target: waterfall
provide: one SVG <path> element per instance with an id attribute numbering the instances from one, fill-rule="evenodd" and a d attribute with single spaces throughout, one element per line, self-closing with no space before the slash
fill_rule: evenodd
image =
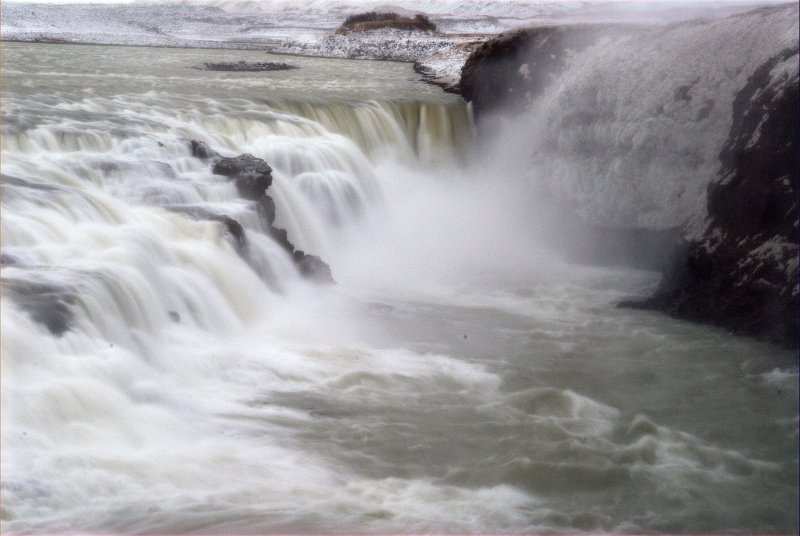
<path id="1" fill-rule="evenodd" d="M 191 68 L 202 61 L 238 60 L 225 51 L 3 43 L 2 201 L 2 285 L 0 345 L 2 396 L 2 526 L 8 533 L 380 533 L 601 531 L 606 532 L 716 532 L 742 527 L 753 532 L 790 532 L 797 528 L 797 356 L 702 326 L 614 306 L 623 299 L 648 293 L 659 281 L 656 272 L 577 265 L 547 248 L 569 233 L 559 228 L 549 242 L 542 237 L 554 208 L 536 187 L 571 189 L 581 167 L 567 156 L 588 136 L 598 148 L 619 126 L 614 120 L 591 129 L 557 107 L 537 111 L 564 125 L 564 139 L 544 129 L 532 161 L 530 132 L 510 124 L 496 145 L 473 139 L 472 110 L 460 100 L 418 80 L 410 65 L 292 57 L 297 69 L 259 73 L 215 73 Z M 276 222 L 294 246 L 329 263 L 336 285 L 323 285 L 306 278 L 252 193 L 239 193 L 236 179 L 213 173 L 214 161 L 195 155 L 193 139 L 228 158 L 248 153 L 270 164 Z M 578 72 L 594 77 L 590 50 L 573 56 L 562 85 L 551 89 L 540 101 L 572 107 L 571 92 L 582 87 Z M 609 176 L 590 183 L 597 196 L 577 189 L 590 213 L 629 193 Z M 629 113 L 628 103 L 598 99 L 600 115 Z M 614 158 L 633 164 L 652 140 Z M 243 60 L 263 60 L 263 52 L 237 52 Z M 608 47 L 636 48 L 624 39 Z M 644 189 L 658 189 L 648 175 Z"/>
<path id="2" fill-rule="evenodd" d="M 4 278 L 10 281 L 33 281 L 58 287 L 62 278 L 69 280 L 77 301 L 68 308 L 77 308 L 94 320 L 132 300 L 142 307 L 120 312 L 120 323 L 155 332 L 172 314 L 208 330 L 237 325 L 254 313 L 251 292 L 284 289 L 297 276 L 288 257 L 274 241 L 262 233 L 256 213 L 248 203 L 238 198 L 232 184 L 212 174 L 209 164 L 189 155 L 188 139 L 201 139 L 228 156 L 249 152 L 268 161 L 273 168 L 274 182 L 270 192 L 277 205 L 277 222 L 299 248 L 325 255 L 336 246 L 338 236 L 352 232 L 360 220 L 381 207 L 383 188 L 376 167 L 388 160 L 423 169 L 455 161 L 465 146 L 470 121 L 464 106 L 384 102 L 318 105 L 291 103 L 237 104 L 213 114 L 118 99 L 91 98 L 52 107 L 46 119 L 5 125 L 3 144 L 4 204 L 4 254 L 10 261 Z M 220 222 L 195 220 L 171 209 L 194 206 L 240 221 L 246 232 L 249 260 L 237 254 L 235 240 Z M 269 281 L 258 281 L 260 274 L 270 274 Z M 118 325 L 114 333 L 126 331 Z"/>
<path id="3" fill-rule="evenodd" d="M 276 319 L 273 312 L 318 291 L 301 279 L 289 255 L 264 230 L 253 203 L 238 197 L 234 184 L 212 172 L 210 163 L 190 155 L 190 139 L 202 140 L 225 157 L 249 153 L 266 160 L 274 170 L 269 193 L 277 205 L 277 222 L 296 246 L 325 257 L 385 208 L 386 167 L 401 166 L 421 174 L 462 162 L 472 126 L 465 105 L 403 102 L 317 103 L 233 99 L 202 103 L 152 93 L 141 96 L 91 96 L 73 100 L 15 94 L 3 98 L 9 114 L 2 136 L 3 336 L 2 340 L 4 408 L 4 446 L 4 474 L 16 475 L 2 493 L 17 506 L 3 518 L 30 517 L 26 498 L 57 512 L 59 501 L 89 500 L 86 484 L 96 477 L 108 493 L 138 497 L 134 464 L 143 470 L 178 471 L 189 489 L 215 488 L 213 472 L 203 471 L 192 484 L 191 467 L 168 469 L 140 449 L 200 445 L 207 465 L 237 446 L 224 440 L 207 442 L 202 431 L 216 419 L 202 416 L 199 427 L 190 424 L 194 416 L 223 413 L 236 397 L 229 384 L 237 369 L 255 364 L 250 344 L 264 345 L 264 325 L 279 331 L 291 315 Z M 119 476 L 109 481 L 100 465 L 78 477 L 74 489 L 65 481 L 55 490 L 29 462 L 26 456 L 78 469 L 85 454 Z M 265 381 L 285 365 L 261 355 L 255 380 Z M 275 444 L 253 453 L 254 458 L 292 455 Z M 223 218 L 239 222 L 244 238 L 235 237 Z M 309 474 L 309 483 L 332 477 Z M 210 401 L 195 400 L 199 393 L 210 393 Z M 272 352 L 288 352 L 272 341 Z M 288 466 L 274 466 L 277 471 L 296 471 Z M 277 480 L 291 483 L 288 472 Z"/>
<path id="4" fill-rule="evenodd" d="M 511 61 L 505 82 L 513 91 L 507 100 L 525 101 L 530 108 L 499 127 L 496 137 L 517 140 L 508 154 L 526 155 L 529 174 L 549 196 L 576 209 L 584 222 L 605 226 L 661 229 L 683 226 L 691 236 L 702 230 L 706 214 L 706 188 L 720 168 L 720 153 L 730 131 L 733 103 L 737 94 L 760 66 L 786 49 L 797 49 L 798 21 L 797 6 L 785 5 L 738 14 L 725 18 L 666 25 L 662 27 L 613 26 L 530 29 L 528 48 Z M 780 70 L 775 76 L 797 76 Z"/>

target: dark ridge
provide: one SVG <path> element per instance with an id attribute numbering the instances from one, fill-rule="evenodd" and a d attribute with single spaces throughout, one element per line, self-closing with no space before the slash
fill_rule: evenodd
<path id="1" fill-rule="evenodd" d="M 271 168 L 264 160 L 257 158 L 250 154 L 244 154 L 234 158 L 222 157 L 215 162 L 212 171 L 216 174 L 233 178 L 240 196 L 247 199 L 256 201 L 264 195 L 266 190 L 272 183 Z"/>
<path id="2" fill-rule="evenodd" d="M 192 140 L 190 142 L 190 149 L 192 156 L 202 159 L 222 158 L 218 154 L 209 147 L 206 143 L 200 141 Z"/>
<path id="3" fill-rule="evenodd" d="M 393 29 L 432 32 L 438 31 L 436 25 L 426 16 L 422 14 L 417 14 L 413 17 L 404 17 L 392 12 L 375 12 L 373 11 L 349 16 L 336 31 L 336 33 L 347 33 L 353 31 L 367 31 L 386 28 Z"/>
<path id="4" fill-rule="evenodd" d="M 228 177 L 233 180 L 241 197 L 253 201 L 264 232 L 271 236 L 278 244 L 290 254 L 299 272 L 306 278 L 325 283 L 335 283 L 329 267 L 321 258 L 296 249 L 290 241 L 286 230 L 275 226 L 276 208 L 274 200 L 265 192 L 272 183 L 271 168 L 265 161 L 250 154 L 245 154 L 235 157 L 223 157 L 203 142 L 191 139 L 189 146 L 192 155 L 203 160 L 208 160 L 213 164 L 212 173 Z M 220 221 L 228 227 L 228 231 L 241 242 L 243 249 L 246 244 L 244 231 L 238 222 L 224 215 L 216 215 L 195 207 L 182 210 L 193 216 Z"/>
<path id="5" fill-rule="evenodd" d="M 251 72 L 274 71 L 297 69 L 297 67 L 284 63 L 262 62 L 250 62 L 240 61 L 238 62 L 217 62 L 219 63 L 207 62 L 193 66 L 194 69 L 209 71 L 238 72 Z"/>
<path id="6" fill-rule="evenodd" d="M 34 321 L 45 325 L 52 334 L 60 336 L 70 329 L 74 316 L 71 307 L 76 303 L 77 295 L 75 291 L 66 287 L 50 284 L 18 279 L 2 278 L 2 289 L 21 309 L 29 314 Z"/>
<path id="7" fill-rule="evenodd" d="M 345 20 L 342 26 L 351 26 L 357 23 L 366 22 L 393 20 L 403 18 L 395 12 L 378 12 L 372 11 L 348 16 Z"/>
<path id="8" fill-rule="evenodd" d="M 20 262 L 18 258 L 12 255 L 11 255 L 4 252 L 0 254 L 0 266 L 19 266 Z"/>
<path id="9" fill-rule="evenodd" d="M 462 68 L 459 87 L 463 98 L 472 103 L 476 119 L 493 112 L 502 111 L 513 113 L 523 110 L 564 70 L 569 55 L 590 46 L 603 36 L 611 32 L 627 32 L 634 31 L 633 27 L 613 24 L 581 24 L 526 28 L 504 33 L 482 44 L 470 55 Z"/>

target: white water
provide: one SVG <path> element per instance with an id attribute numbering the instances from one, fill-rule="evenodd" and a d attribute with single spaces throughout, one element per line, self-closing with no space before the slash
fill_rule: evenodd
<path id="1" fill-rule="evenodd" d="M 599 225 L 659 228 L 684 226 L 691 232 L 702 231 L 706 213 L 706 187 L 719 169 L 719 155 L 730 130 L 733 99 L 756 69 L 770 58 L 789 48 L 798 48 L 798 5 L 789 4 L 714 20 L 702 20 L 660 27 L 646 26 L 634 31 L 629 27 L 614 28 L 595 45 L 570 55 L 565 69 L 532 108 L 532 118 L 522 123 L 529 132 L 532 121 L 541 125 L 536 142 L 538 156 L 532 172 L 552 196 L 578 206 L 583 219 Z M 531 57 L 527 69 L 536 69 L 536 58 Z M 522 138 L 531 146 L 530 133 Z M 786 78 L 798 76 L 787 72 Z"/>
<path id="2" fill-rule="evenodd" d="M 14 260 L 2 267 L 2 519 L 4 532 L 436 532 L 627 531 L 791 531 L 797 528 L 797 373 L 793 355 L 715 330 L 613 306 L 619 299 L 647 293 L 658 280 L 654 273 L 572 266 L 538 244 L 535 202 L 512 158 L 485 155 L 472 145 L 467 111 L 459 101 L 417 81 L 409 65 L 291 58 L 300 70 L 270 73 L 209 73 L 185 68 L 223 52 L 5 44 L 3 57 L 2 222 L 3 254 Z M 271 163 L 279 221 L 296 245 L 329 261 L 338 285 L 324 288 L 301 280 L 285 252 L 262 232 L 255 213 L 228 182 L 189 154 L 188 139 L 201 139 L 226 154 L 253 153 Z M 56 337 L 23 306 L 25 298 L 7 291 L 33 282 L 51 285 L 75 315 L 68 331 Z M 167 205 L 193 205 L 236 218 L 246 229 L 248 248 L 243 254 L 222 225 L 166 210 Z"/>

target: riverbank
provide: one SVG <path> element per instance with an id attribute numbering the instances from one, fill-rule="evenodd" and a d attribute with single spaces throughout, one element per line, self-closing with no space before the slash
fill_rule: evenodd
<path id="1" fill-rule="evenodd" d="M 230 6 L 230 11 L 207 5 L 151 6 L 147 8 L 131 5 L 80 5 L 50 6 L 43 4 L 28 4 L 6 3 L 3 10 L 2 41 L 65 44 L 83 44 L 236 50 L 260 50 L 271 53 L 318 57 L 396 61 L 414 63 L 423 78 L 449 90 L 457 86 L 461 67 L 476 45 L 490 38 L 507 27 L 498 23 L 493 26 L 480 23 L 488 16 L 456 15 L 439 14 L 437 21 L 444 25 L 444 31 L 434 33 L 392 29 L 385 29 L 362 32 L 335 33 L 337 28 L 351 11 L 324 10 L 318 13 L 304 8 L 293 11 L 277 6 L 256 12 L 242 7 Z M 93 21 L 90 27 L 84 23 L 88 20 Z M 513 20 L 518 23 L 528 19 Z"/>

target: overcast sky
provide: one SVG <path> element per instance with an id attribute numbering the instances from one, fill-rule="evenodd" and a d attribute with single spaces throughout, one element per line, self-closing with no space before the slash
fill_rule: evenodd
<path id="1" fill-rule="evenodd" d="M 603 4 L 610 3 L 623 3 L 650 4 L 672 4 L 677 5 L 684 4 L 688 5 L 701 3 L 706 5 L 715 4 L 723 5 L 779 3 L 783 0 L 564 0 L 568 3 L 582 2 Z M 136 0 L 0 0 L 3 2 L 26 3 L 69 4 L 81 3 L 106 4 L 119 4 L 130 3 Z M 330 0 L 334 2 L 353 4 L 362 3 L 386 4 L 390 5 L 395 3 L 391 0 Z M 202 0 L 193 1 L 189 0 L 177 0 L 183 2 L 203 4 Z M 557 2 L 560 0 L 529 0 L 533 3 L 545 1 Z M 509 1 L 525 1 L 523 0 L 493 0 L 498 3 Z M 170 3 L 170 0 L 159 2 L 148 0 L 153 3 Z M 235 4 L 238 0 L 222 0 Z M 445 2 L 456 2 L 459 0 L 439 0 Z M 269 0 L 261 0 L 265 4 L 270 4 Z M 303 0 L 296 0 L 299 5 Z M 408 0 L 401 2 L 406 5 Z M 788 2 L 792 0 L 784 0 Z"/>

